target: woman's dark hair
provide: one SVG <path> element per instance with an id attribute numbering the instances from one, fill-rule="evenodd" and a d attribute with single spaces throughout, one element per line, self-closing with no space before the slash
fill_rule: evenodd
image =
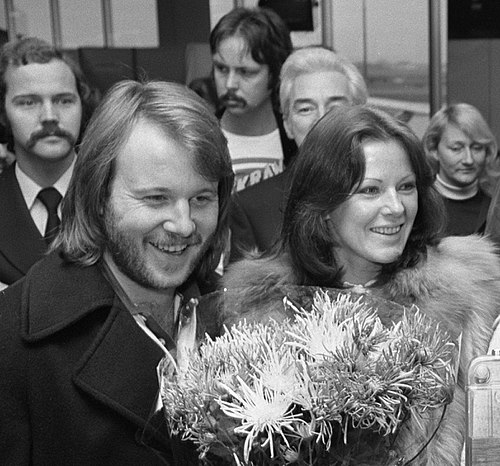
<path id="1" fill-rule="evenodd" d="M 342 280 L 342 271 L 334 255 L 335 244 L 326 216 L 341 205 L 362 181 L 365 173 L 365 158 L 362 144 L 367 141 L 397 141 L 408 155 L 415 174 L 418 193 L 418 211 L 404 251 L 397 261 L 383 266 L 382 273 L 387 274 L 399 269 L 415 265 L 426 251 L 426 245 L 437 244 L 443 228 L 444 210 L 440 196 L 433 187 L 433 174 L 418 138 L 407 126 L 382 111 L 366 106 L 336 107 L 316 123 L 303 142 L 292 170 L 290 189 L 284 216 L 281 239 L 278 250 L 287 252 L 290 256 L 300 284 L 308 285 L 339 286 Z"/>
<path id="2" fill-rule="evenodd" d="M 278 92 L 280 71 L 282 65 L 293 49 L 290 33 L 286 24 L 278 14 L 271 9 L 261 8 L 235 8 L 220 19 L 212 31 L 209 40 L 212 55 L 217 53 L 220 43 L 227 38 L 235 36 L 243 38 L 254 61 L 269 67 L 270 77 L 269 87 L 272 91 L 272 99 L 276 109 L 279 109 Z"/>

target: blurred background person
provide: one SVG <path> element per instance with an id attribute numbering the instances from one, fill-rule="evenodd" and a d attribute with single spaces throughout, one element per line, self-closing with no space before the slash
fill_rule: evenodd
<path id="1" fill-rule="evenodd" d="M 281 70 L 279 95 L 285 130 L 290 138 L 299 146 L 314 123 L 335 106 L 365 104 L 368 97 L 367 87 L 361 74 L 353 64 L 335 52 L 322 47 L 308 47 L 294 51 L 287 59 Z M 244 253 L 254 250 L 268 251 L 279 236 L 286 202 L 285 191 L 290 178 L 290 170 L 288 166 L 283 172 L 233 195 L 230 217 L 231 237 L 231 261 L 241 258 Z"/>
<path id="2" fill-rule="evenodd" d="M 495 174 L 494 166 L 497 161 L 497 143 L 495 137 L 480 112 L 473 106 L 464 102 L 444 107 L 433 116 L 423 137 L 426 154 L 434 169 L 436 177 L 434 185 L 443 198 L 447 213 L 446 235 L 466 235 L 477 232 L 484 233 L 488 209 L 490 204 Z"/>
<path id="3" fill-rule="evenodd" d="M 234 323 L 241 319 L 266 321 L 269 317 L 283 318 L 282 289 L 288 285 L 307 285 L 340 288 L 387 299 L 407 306 L 416 305 L 422 312 L 440 322 L 461 345 L 458 380 L 453 399 L 434 433 L 440 414 L 436 419 L 428 412 L 428 420 L 410 418 L 407 432 L 398 433 L 397 444 L 406 455 L 405 444 L 426 446 L 415 464 L 459 465 L 465 434 L 465 376 L 471 359 L 487 352 L 495 318 L 500 310 L 500 264 L 491 241 L 478 235 L 441 238 L 444 220 L 442 199 L 433 187 L 434 177 L 418 138 L 407 126 L 381 111 L 365 106 L 347 106 L 333 109 L 314 125 L 304 140 L 293 166 L 280 241 L 271 254 L 255 259 L 245 259 L 230 265 L 224 277 L 224 289 L 237 291 L 233 303 L 226 307 L 226 323 Z M 395 319 L 388 309 L 378 308 L 382 321 Z"/>
<path id="4" fill-rule="evenodd" d="M 58 50 L 48 43 L 37 38 L 26 38 L 6 43 L 0 51 L 0 121 L 6 129 L 8 141 L 7 149 L 15 155 L 15 163 L 6 168 L 0 176 L 0 276 L 1 286 L 9 285 L 24 276 L 32 265 L 42 257 L 56 232 L 60 221 L 60 202 L 66 193 L 73 170 L 76 155 L 75 146 L 97 102 L 97 96 L 88 85 L 79 69 Z"/>
<path id="5" fill-rule="evenodd" d="M 212 31 L 210 37 L 210 45 L 213 61 L 213 72 L 218 98 L 224 112 L 220 115 L 222 130 L 226 136 L 235 174 L 235 189 L 239 191 L 281 172 L 295 150 L 295 144 L 289 140 L 284 130 L 279 110 L 277 94 L 280 69 L 283 63 L 292 50 L 292 43 L 287 26 L 277 13 L 269 9 L 261 8 L 250 9 L 236 8 L 221 18 Z"/>

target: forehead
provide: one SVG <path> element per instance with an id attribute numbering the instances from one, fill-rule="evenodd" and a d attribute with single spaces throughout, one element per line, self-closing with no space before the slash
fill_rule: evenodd
<path id="1" fill-rule="evenodd" d="M 169 135 L 157 125 L 141 118 L 131 129 L 128 138 L 117 155 L 115 177 L 123 179 L 137 188 L 149 186 L 155 184 L 164 187 L 171 184 L 184 184 L 186 180 L 200 177 L 194 167 L 193 156 L 185 146 Z"/>
<path id="2" fill-rule="evenodd" d="M 216 52 L 214 55 L 214 59 L 222 61 L 233 66 L 250 67 L 258 67 L 263 65 L 256 62 L 252 57 L 247 41 L 240 36 L 236 35 L 237 36 L 231 36 L 224 39 L 220 42 Z"/>
<path id="3" fill-rule="evenodd" d="M 398 178 L 414 173 L 409 154 L 399 142 L 395 140 L 382 141 L 372 140 L 367 140 L 362 144 L 365 161 L 365 178 L 370 178 L 385 179 L 394 177 Z"/>
<path id="4" fill-rule="evenodd" d="M 28 94 L 37 94 L 78 93 L 77 88 L 76 79 L 71 69 L 67 64 L 60 60 L 54 59 L 47 63 L 32 63 L 21 66 L 17 66 L 9 65 L 5 74 L 6 92 L 11 95 Z"/>
<path id="5" fill-rule="evenodd" d="M 441 138 L 444 142 L 459 141 L 470 141 L 470 137 L 463 131 L 460 128 L 453 124 L 448 123 L 444 128 Z"/>
<path id="6" fill-rule="evenodd" d="M 297 100 L 303 99 L 314 100 L 319 100 L 335 98 L 341 98 L 350 99 L 349 83 L 347 79 L 342 73 L 333 71 L 322 71 L 311 73 L 303 74 L 294 79 L 292 85 L 290 98 L 292 103 Z"/>

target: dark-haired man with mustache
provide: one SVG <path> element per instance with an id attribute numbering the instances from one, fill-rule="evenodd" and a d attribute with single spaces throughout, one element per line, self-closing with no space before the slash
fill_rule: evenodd
<path id="1" fill-rule="evenodd" d="M 82 120 L 86 121 L 95 105 L 95 95 L 84 81 L 80 71 L 57 50 L 44 41 L 34 38 L 27 38 L 6 43 L 0 51 L 0 121 L 7 130 L 9 140 L 8 147 L 15 155 L 16 162 L 1 174 L 0 181 L 0 288 L 23 277 L 31 266 L 44 255 L 50 242 L 57 230 L 60 218 L 60 201 L 65 194 L 71 177 L 75 160 L 75 144 L 82 128 Z"/>
<path id="2" fill-rule="evenodd" d="M 235 190 L 239 191 L 281 172 L 295 151 L 296 147 L 294 142 L 287 138 L 282 122 L 277 95 L 279 74 L 281 66 L 292 50 L 292 45 L 289 32 L 284 22 L 274 11 L 261 8 L 236 8 L 227 14 L 217 23 L 210 36 L 210 44 L 214 67 L 213 72 L 218 97 L 224 109 L 221 119 L 221 125 L 227 140 L 235 174 Z"/>

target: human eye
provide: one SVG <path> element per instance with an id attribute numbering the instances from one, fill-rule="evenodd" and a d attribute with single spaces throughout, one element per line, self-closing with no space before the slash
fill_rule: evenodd
<path id="1" fill-rule="evenodd" d="M 347 101 L 344 99 L 336 99 L 338 100 L 334 100 L 328 103 L 326 107 L 327 112 L 331 111 L 331 110 L 340 106 L 343 106 L 347 104 Z"/>
<path id="2" fill-rule="evenodd" d="M 192 203 L 198 206 L 204 206 L 212 203 L 218 201 L 218 195 L 215 193 L 210 193 L 203 193 L 196 196 L 192 198 Z"/>
<path id="3" fill-rule="evenodd" d="M 474 143 L 470 146 L 472 151 L 477 153 L 482 152 L 485 148 L 485 146 L 483 144 L 479 143 Z"/>
<path id="4" fill-rule="evenodd" d="M 412 191 L 416 190 L 416 183 L 413 179 L 412 181 L 406 181 L 400 185 L 399 190 L 405 192 L 414 192 Z"/>
<path id="5" fill-rule="evenodd" d="M 363 186 L 359 188 L 356 192 L 357 194 L 361 194 L 371 196 L 377 195 L 380 193 L 380 189 L 378 186 L 372 185 L 366 185 L 368 186 Z"/>
<path id="6" fill-rule="evenodd" d="M 256 76 L 259 72 L 259 70 L 246 68 L 241 68 L 239 71 L 240 75 L 243 77 L 249 78 L 252 77 Z"/>
<path id="7" fill-rule="evenodd" d="M 226 66 L 220 63 L 216 63 L 214 64 L 214 68 L 218 73 L 222 74 L 226 74 L 229 72 L 229 68 Z"/>
<path id="8" fill-rule="evenodd" d="M 28 96 L 24 97 L 22 97 L 15 99 L 14 104 L 19 107 L 24 107 L 28 108 L 33 106 L 36 105 L 37 101 L 34 97 Z"/>
<path id="9" fill-rule="evenodd" d="M 60 96 L 56 96 L 54 99 L 54 103 L 66 106 L 71 105 L 73 105 L 76 101 L 77 100 L 75 96 L 71 95 L 62 95 Z"/>
<path id="10" fill-rule="evenodd" d="M 464 147 L 462 144 L 456 144 L 454 145 L 450 145 L 449 148 L 451 151 L 455 153 L 459 153 L 463 151 Z"/>
<path id="11" fill-rule="evenodd" d="M 153 205 L 158 204 L 162 204 L 168 201 L 169 199 L 167 195 L 165 194 L 149 194 L 144 196 L 143 195 L 143 200 L 148 203 Z"/>
<path id="12" fill-rule="evenodd" d="M 296 107 L 296 113 L 300 115 L 307 115 L 313 112 L 314 108 L 314 106 L 310 104 L 301 104 L 297 106 Z"/>

